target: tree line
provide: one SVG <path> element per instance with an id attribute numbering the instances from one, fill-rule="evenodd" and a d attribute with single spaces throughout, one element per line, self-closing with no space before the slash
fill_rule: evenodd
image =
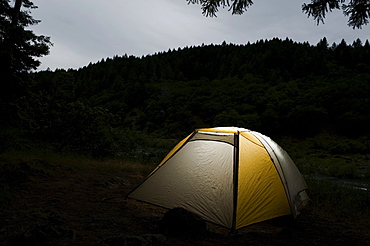
<path id="1" fill-rule="evenodd" d="M 67 148 L 82 152 L 106 155 L 128 148 L 140 149 L 145 140 L 145 136 L 160 138 L 182 138 L 195 128 L 215 126 L 236 126 L 248 128 L 273 136 L 282 136 L 305 137 L 324 132 L 341 135 L 354 136 L 369 135 L 370 111 L 370 46 L 368 41 L 355 40 L 352 44 L 347 44 L 343 39 L 341 43 L 329 45 L 325 37 L 316 45 L 275 38 L 241 45 L 223 43 L 180 48 L 141 57 L 124 55 L 107 58 L 79 69 L 60 70 L 29 73 L 27 89 L 15 104 L 18 116 L 10 123 L 31 139 L 52 143 L 62 149 Z"/>

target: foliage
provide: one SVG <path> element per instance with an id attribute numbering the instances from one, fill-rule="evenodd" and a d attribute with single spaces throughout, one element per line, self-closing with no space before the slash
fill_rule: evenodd
<path id="1" fill-rule="evenodd" d="M 105 152 L 110 150 L 111 136 L 108 122 L 111 116 L 106 109 L 99 107 L 91 107 L 84 104 L 75 97 L 75 85 L 72 77 L 61 70 L 54 79 L 48 82 L 42 82 L 30 89 L 27 95 L 21 98 L 17 104 L 19 117 L 23 127 L 33 139 L 49 142 L 55 144 L 57 143 L 59 149 L 66 149 L 93 155 L 97 157 L 106 155 Z"/>
<path id="2" fill-rule="evenodd" d="M 363 180 L 364 183 L 368 183 L 370 176 L 370 166 L 367 164 L 370 156 L 370 143 L 368 137 L 361 137 L 356 139 L 343 136 L 324 134 L 320 134 L 313 137 L 298 140 L 295 138 L 290 139 L 285 137 L 278 139 L 279 144 L 285 149 L 286 149 L 302 173 L 311 178 L 321 180 L 331 179 L 328 181 L 335 181 L 336 179 Z"/>
<path id="3" fill-rule="evenodd" d="M 62 149 L 68 149 L 103 156 L 125 152 L 133 156 L 140 154 L 144 145 L 155 146 L 147 139 L 181 139 L 195 128 L 215 126 L 236 126 L 248 128 L 262 132 L 272 137 L 280 136 L 309 137 L 326 131 L 336 135 L 357 137 L 369 135 L 369 116 L 370 104 L 368 98 L 370 90 L 370 46 L 367 40 L 364 45 L 359 39 L 349 46 L 344 40 L 339 44 L 329 45 L 324 37 L 315 47 L 306 43 L 296 43 L 289 39 L 281 40 L 276 38 L 271 40 L 261 40 L 253 44 L 238 45 L 228 44 L 187 47 L 138 58 L 133 56 L 115 56 L 76 70 L 43 71 L 31 74 L 31 80 L 24 96 L 16 102 L 19 120 L 15 124 L 35 139 L 52 143 Z M 339 147 L 332 146 L 332 151 L 340 151 Z"/>
<path id="4" fill-rule="evenodd" d="M 204 0 L 187 0 L 190 5 L 190 3 L 195 4 L 200 4 L 202 5 L 203 15 L 214 17 L 218 11 L 219 6 L 220 7 L 230 7 L 228 11 L 232 11 L 232 14 L 243 14 L 245 10 L 246 11 L 249 6 L 253 4 L 253 0 L 235 0 L 231 1 L 231 5 L 228 0 L 218 0 L 214 1 Z"/>
<path id="5" fill-rule="evenodd" d="M 106 60 L 73 72 L 76 79 L 77 92 L 83 101 L 93 106 L 102 106 L 119 116 L 118 126 L 124 126 L 133 129 L 142 130 L 162 136 L 173 137 L 180 137 L 196 127 L 219 125 L 241 125 L 265 132 L 311 135 L 329 129 L 341 134 L 362 134 L 367 132 L 365 125 L 369 123 L 368 109 L 369 105 L 366 94 L 369 90 L 369 62 L 365 59 L 369 57 L 369 43 L 351 46 L 344 42 L 331 49 L 324 38 L 317 46 L 311 46 L 306 43 L 299 44 L 289 40 L 272 39 L 251 44 L 237 46 L 232 44 L 213 45 L 180 49 L 140 58 L 124 56 Z M 42 72 L 38 76 L 45 76 Z"/>
<path id="6" fill-rule="evenodd" d="M 49 54 L 49 46 L 51 45 L 50 38 L 42 35 L 38 36 L 32 31 L 27 28 L 40 22 L 34 19 L 30 14 L 31 10 L 37 8 L 30 0 L 18 0 L 14 1 L 14 7 L 9 6 L 12 1 L 6 0 L 0 1 L 0 72 L 1 76 L 0 89 L 0 113 L 3 117 L 0 117 L 0 127 L 7 127 L 12 125 L 16 119 L 14 102 L 28 90 L 28 76 L 27 72 L 38 67 L 41 63 L 36 58 Z"/>
<path id="7" fill-rule="evenodd" d="M 35 69 L 40 65 L 40 61 L 34 59 L 34 58 L 49 54 L 49 47 L 51 44 L 49 37 L 35 35 L 33 31 L 25 28 L 40 22 L 40 21 L 34 19 L 30 14 L 31 9 L 38 8 L 31 1 L 27 0 L 19 1 L 21 0 L 14 1 L 15 3 L 13 9 L 9 4 L 10 0 L 5 0 L 0 3 L 1 8 L 0 9 L 0 31 L 1 37 L 0 41 L 1 61 L 2 69 L 8 69 L 12 72 L 23 72 Z M 25 11 L 21 11 L 21 7 L 25 8 Z"/>
<path id="8" fill-rule="evenodd" d="M 342 9 L 344 15 L 349 17 L 348 21 L 348 25 L 354 28 L 360 28 L 364 25 L 367 25 L 369 21 L 368 20 L 370 13 L 370 2 L 367 0 L 354 1 L 354 0 L 347 1 L 343 0 L 311 0 L 311 3 L 307 4 L 303 4 L 302 9 L 309 17 L 312 16 L 316 20 L 318 25 L 321 21 L 323 24 L 327 12 L 332 12 L 333 9 Z M 345 4 L 346 1 L 349 4 Z"/>
<path id="9" fill-rule="evenodd" d="M 308 17 L 312 16 L 318 25 L 321 21 L 323 24 L 327 13 L 335 9 L 343 9 L 343 16 L 348 16 L 348 25 L 354 28 L 360 28 L 364 25 L 367 25 L 370 14 L 370 1 L 366 0 L 352 0 L 348 1 L 342 0 L 311 0 L 311 2 L 307 4 L 305 2 L 302 6 L 302 11 L 309 16 Z M 253 3 L 253 1 L 249 0 L 186 0 L 190 4 L 200 4 L 201 6 L 203 15 L 208 16 L 215 17 L 220 7 L 224 8 L 229 6 L 229 10 L 234 14 L 243 14 Z"/>

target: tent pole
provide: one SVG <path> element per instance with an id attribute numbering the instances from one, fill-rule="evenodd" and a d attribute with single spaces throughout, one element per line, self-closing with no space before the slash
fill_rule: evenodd
<path id="1" fill-rule="evenodd" d="M 238 193 L 238 182 L 239 162 L 239 130 L 234 136 L 234 149 L 233 168 L 233 215 L 231 231 L 231 235 L 235 235 L 236 233 L 236 220 Z"/>

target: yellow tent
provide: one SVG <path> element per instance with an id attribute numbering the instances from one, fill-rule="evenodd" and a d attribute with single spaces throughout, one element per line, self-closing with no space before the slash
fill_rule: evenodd
<path id="1" fill-rule="evenodd" d="M 235 230 L 251 224 L 285 215 L 291 215 L 295 218 L 308 200 L 307 186 L 301 174 L 290 157 L 282 148 L 269 138 L 257 132 L 242 128 L 229 127 L 209 128 L 196 130 L 176 145 L 163 160 L 146 178 L 141 184 L 129 193 L 128 197 L 171 209 L 177 207 L 181 207 L 197 214 L 207 221 Z"/>

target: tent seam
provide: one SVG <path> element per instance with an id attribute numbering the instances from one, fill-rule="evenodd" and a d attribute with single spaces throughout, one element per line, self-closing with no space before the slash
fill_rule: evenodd
<path id="1" fill-rule="evenodd" d="M 288 184 L 284 170 L 274 150 L 268 142 L 263 139 L 263 142 L 264 140 L 265 144 L 261 141 L 261 139 L 256 136 L 260 141 L 263 145 L 264 150 L 265 149 L 269 156 L 271 160 L 274 165 L 282 184 L 286 184 L 284 185 L 283 185 L 289 205 L 291 212 L 295 218 L 295 215 L 296 213 L 293 207 L 293 202 L 291 199 L 289 188 L 289 184 Z M 275 162 L 270 153 L 266 147 L 266 145 L 268 145 L 274 155 L 275 156 L 278 163 L 275 163 Z M 281 170 L 281 175 L 277 169 L 276 165 L 279 165 Z"/>

